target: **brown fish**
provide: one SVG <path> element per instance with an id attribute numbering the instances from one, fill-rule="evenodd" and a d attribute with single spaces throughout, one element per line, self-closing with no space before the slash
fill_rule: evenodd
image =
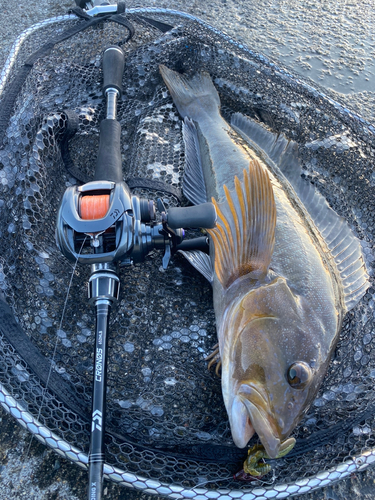
<path id="1" fill-rule="evenodd" d="M 204 202 L 212 197 L 218 212 L 217 228 L 208 231 L 212 242 L 209 258 L 198 252 L 184 254 L 212 283 L 222 371 L 222 392 L 230 423 L 233 440 L 238 447 L 245 447 L 253 434 L 257 433 L 269 457 L 276 458 L 286 441 L 313 401 L 325 374 L 339 334 L 343 317 L 362 297 L 369 285 L 360 243 L 344 220 L 336 214 L 310 183 L 302 179 L 295 144 L 275 135 L 250 119 L 238 114 L 234 115 L 231 126 L 221 117 L 219 96 L 207 72 L 187 77 L 162 66 L 160 70 L 179 112 L 184 119 L 184 134 L 186 150 L 185 195 L 194 203 Z"/>

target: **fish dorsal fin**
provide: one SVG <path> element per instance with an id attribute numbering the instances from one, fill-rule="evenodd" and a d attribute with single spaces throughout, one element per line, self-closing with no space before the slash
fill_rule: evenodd
<path id="1" fill-rule="evenodd" d="M 275 239 L 276 209 L 272 186 L 268 175 L 257 160 L 251 160 L 248 171 L 244 169 L 242 182 L 235 176 L 235 191 L 230 191 L 224 185 L 225 197 L 224 202 L 218 203 L 213 199 L 217 212 L 218 217 L 217 226 L 213 229 L 208 230 L 214 244 L 215 258 L 215 272 L 223 287 L 227 288 L 238 278 L 245 275 L 257 280 L 266 275 L 272 257 Z"/>
<path id="2" fill-rule="evenodd" d="M 192 120 L 186 117 L 182 126 L 185 149 L 185 168 L 183 180 L 183 193 L 190 202 L 196 205 L 207 202 L 208 200 L 202 165 L 199 144 L 199 140 L 196 126 Z"/>
<path id="3" fill-rule="evenodd" d="M 275 171 L 276 176 L 283 182 L 277 170 L 285 177 L 304 206 L 325 242 L 333 258 L 341 280 L 346 308 L 350 310 L 355 306 L 364 294 L 369 285 L 367 273 L 360 242 L 353 233 L 345 219 L 337 214 L 328 204 L 326 200 L 311 183 L 301 177 L 302 169 L 298 157 L 298 147 L 296 143 L 288 140 L 282 135 L 276 135 L 259 124 L 237 112 L 232 118 L 232 127 L 258 151 L 268 156 L 267 162 Z M 269 161 L 273 161 L 273 168 Z"/>

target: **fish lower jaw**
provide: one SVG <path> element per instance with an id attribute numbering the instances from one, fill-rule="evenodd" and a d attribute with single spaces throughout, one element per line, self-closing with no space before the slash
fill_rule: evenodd
<path id="1" fill-rule="evenodd" d="M 276 458 L 279 454 L 281 444 L 281 440 L 273 431 L 269 421 L 249 399 L 238 396 L 236 396 L 233 401 L 230 414 L 230 422 L 233 440 L 237 447 L 244 448 L 253 435 L 257 433 L 260 440 L 266 451 L 269 458 Z"/>
<path id="2" fill-rule="evenodd" d="M 239 448 L 245 448 L 252 437 L 255 433 L 255 431 L 250 419 L 246 408 L 244 404 L 237 398 L 235 398 L 232 405 L 231 411 L 229 412 L 229 416 L 232 438 L 235 444 Z"/>

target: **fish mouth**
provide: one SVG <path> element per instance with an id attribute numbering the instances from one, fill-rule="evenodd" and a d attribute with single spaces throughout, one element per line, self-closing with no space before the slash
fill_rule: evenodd
<path id="1" fill-rule="evenodd" d="M 245 447 L 252 436 L 256 432 L 270 459 L 271 458 L 276 458 L 279 452 L 282 441 L 276 429 L 275 420 L 271 413 L 267 410 L 270 406 L 268 399 L 260 390 L 252 385 L 242 384 L 237 393 L 232 404 L 231 419 L 231 426 L 232 436 L 235 443 L 239 448 Z"/>

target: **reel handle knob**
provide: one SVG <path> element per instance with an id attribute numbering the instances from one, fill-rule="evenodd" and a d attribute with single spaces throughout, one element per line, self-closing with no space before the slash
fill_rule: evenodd
<path id="1" fill-rule="evenodd" d="M 214 206 L 210 201 L 199 205 L 188 207 L 173 207 L 168 210 L 167 223 L 171 229 L 184 228 L 203 228 L 210 229 L 215 227 L 217 218 L 216 210 Z"/>
<path id="2" fill-rule="evenodd" d="M 106 95 L 107 90 L 111 88 L 117 90 L 119 94 L 120 98 L 122 94 L 122 79 L 124 70 L 125 58 L 124 52 L 122 50 L 119 46 L 109 46 L 105 51 L 103 55 L 103 94 Z"/>

